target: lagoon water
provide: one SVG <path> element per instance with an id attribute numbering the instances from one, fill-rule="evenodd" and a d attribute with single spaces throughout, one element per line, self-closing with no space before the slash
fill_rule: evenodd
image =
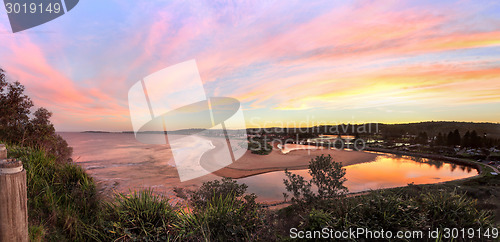
<path id="1" fill-rule="evenodd" d="M 421 158 L 407 157 L 403 157 L 385 154 L 380 154 L 374 161 L 370 162 L 347 166 L 345 167 L 347 180 L 344 185 L 349 189 L 349 192 L 358 192 L 383 188 L 388 188 L 405 186 L 411 183 L 416 184 L 422 184 L 437 183 L 470 177 L 478 174 L 477 170 L 470 167 Z M 283 181 L 286 177 L 283 171 L 262 174 L 241 179 L 239 181 L 248 185 L 249 191 L 258 194 L 261 200 L 276 201 L 282 199 L 285 188 Z M 311 179 L 307 169 L 297 170 L 291 172 L 305 177 L 307 180 Z"/>
<path id="2" fill-rule="evenodd" d="M 281 150 L 283 154 L 287 154 L 292 151 L 297 150 L 311 150 L 320 149 L 324 149 L 324 147 L 320 146 L 305 145 L 297 144 L 288 144 L 284 145 L 284 147 L 280 144 L 278 144 L 277 147 Z"/>
<path id="3" fill-rule="evenodd" d="M 143 144 L 135 140 L 134 134 L 128 133 L 60 133 L 74 149 L 73 159 L 86 170 L 99 182 L 111 190 L 121 192 L 126 192 L 130 189 L 139 189 L 152 188 L 172 198 L 174 194 L 172 190 L 176 187 L 193 188 L 199 186 L 202 182 L 220 178 L 212 174 L 186 182 L 180 182 L 169 145 L 155 145 Z M 412 183 L 418 184 L 442 182 L 469 177 L 476 175 L 477 171 L 469 167 L 462 166 L 425 159 L 418 159 L 410 157 L 399 157 L 392 155 L 378 154 L 377 158 L 372 162 L 346 166 L 346 185 L 351 193 L 373 189 L 402 186 Z M 255 192 L 259 197 L 258 201 L 273 201 L 282 200 L 285 189 L 283 183 L 284 171 L 277 171 L 240 179 L 237 181 L 247 184 L 249 192 Z M 306 170 L 297 170 L 292 172 L 310 178 Z"/>

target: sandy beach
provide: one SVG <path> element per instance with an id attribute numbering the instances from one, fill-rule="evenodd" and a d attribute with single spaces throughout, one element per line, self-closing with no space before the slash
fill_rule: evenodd
<path id="1" fill-rule="evenodd" d="M 241 178 L 263 173 L 288 169 L 291 170 L 308 168 L 307 167 L 311 159 L 312 159 L 323 154 L 326 155 L 331 155 L 334 161 L 341 162 L 344 166 L 373 161 L 378 156 L 375 154 L 355 151 L 320 149 L 308 150 L 294 150 L 286 154 L 283 154 L 280 149 L 275 146 L 269 155 L 261 155 L 253 154 L 248 150 L 240 159 L 228 166 L 214 172 L 215 175 L 223 177 L 237 178 Z M 221 146 L 215 143 L 216 147 L 220 147 Z"/>
<path id="2" fill-rule="evenodd" d="M 162 193 L 175 200 L 174 188 L 178 187 L 192 189 L 198 187 L 204 182 L 225 177 L 236 178 L 242 178 L 258 174 L 287 169 L 303 169 L 307 167 L 311 159 L 322 154 L 330 154 L 335 161 L 342 162 L 344 166 L 373 161 L 378 154 L 363 152 L 336 150 L 295 150 L 284 154 L 275 146 L 269 155 L 256 155 L 248 151 L 235 162 L 210 174 L 192 180 L 181 182 L 174 162 L 171 150 L 169 145 L 152 145 L 142 144 L 136 141 L 133 134 L 93 134 L 65 133 L 64 136 L 75 149 L 74 160 L 86 170 L 99 184 L 101 192 L 106 195 L 111 195 L 115 192 L 129 193 L 131 191 L 152 188 L 157 192 Z M 226 141 L 222 138 L 212 138 L 211 140 L 216 148 L 203 154 L 202 160 L 207 156 L 218 157 L 224 150 Z M 210 169 L 210 164 L 202 163 L 202 167 Z"/>

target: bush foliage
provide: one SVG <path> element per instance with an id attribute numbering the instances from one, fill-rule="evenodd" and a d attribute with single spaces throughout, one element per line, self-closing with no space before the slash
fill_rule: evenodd
<path id="1" fill-rule="evenodd" d="M 21 159 L 27 176 L 28 214 L 30 227 L 29 231 L 33 240 L 39 240 L 35 238 L 43 237 L 47 240 L 84 240 L 87 236 L 85 232 L 88 225 L 93 223 L 99 210 L 99 199 L 97 195 L 96 185 L 91 177 L 79 166 L 69 163 L 58 163 L 53 156 L 46 154 L 44 150 L 15 146 L 8 146 L 9 156 Z"/>
<path id="2" fill-rule="evenodd" d="M 346 172 L 341 163 L 335 162 L 330 155 L 326 156 L 322 155 L 310 160 L 309 173 L 311 175 L 312 179 L 308 181 L 300 175 L 294 174 L 287 170 L 285 170 L 286 179 L 283 180 L 287 191 L 292 193 L 292 202 L 303 205 L 321 201 L 321 200 L 337 198 L 347 193 L 348 189 L 343 184 L 346 180 L 344 177 Z M 285 192 L 284 194 L 285 198 L 288 196 Z M 312 190 L 316 188 L 316 192 Z"/>
<path id="3" fill-rule="evenodd" d="M 140 241 L 164 241 L 176 239 L 177 233 L 177 226 L 179 219 L 178 213 L 174 209 L 169 202 L 169 199 L 159 195 L 154 195 L 152 190 L 144 190 L 139 192 L 134 192 L 129 195 L 121 194 L 116 194 L 114 201 L 105 203 L 103 214 L 103 218 L 100 231 L 105 231 L 101 239 L 104 240 L 123 240 Z"/>
<path id="4" fill-rule="evenodd" d="M 345 231 L 351 228 L 365 228 L 372 231 L 381 230 L 394 232 L 401 231 L 426 231 L 430 229 L 459 228 L 490 229 L 495 227 L 491 211 L 478 210 L 477 201 L 455 191 L 444 191 L 437 193 L 432 190 L 415 193 L 409 192 L 410 187 L 401 189 L 374 191 L 367 195 L 346 198 L 325 203 L 320 206 L 310 207 L 300 215 L 301 219 L 293 223 L 288 223 L 288 227 L 295 227 L 304 230 L 319 230 L 327 228 L 337 231 Z M 280 220 L 285 221 L 291 221 L 290 215 L 284 213 Z M 289 211 L 295 207 L 288 207 Z"/>
<path id="5" fill-rule="evenodd" d="M 265 225 L 264 220 L 265 214 L 256 201 L 256 194 L 246 194 L 247 185 L 238 183 L 232 179 L 224 178 L 225 179 L 206 182 L 198 189 L 191 193 L 189 200 L 189 204 L 192 209 L 191 213 L 184 213 L 182 228 L 187 240 L 198 240 L 201 238 L 211 241 L 223 241 L 232 240 L 241 241 L 254 240 L 258 238 L 258 231 L 262 229 Z"/>
<path id="6" fill-rule="evenodd" d="M 34 106 L 32 101 L 28 96 L 24 94 L 25 87 L 17 81 L 15 82 L 8 82 L 4 70 L 0 68 L 0 140 L 7 143 L 13 144 L 17 144 L 24 147 L 36 147 L 45 150 L 48 154 L 53 155 L 58 162 L 67 162 L 70 158 L 72 153 L 72 149 L 60 135 L 56 134 L 54 126 L 49 120 L 52 115 L 46 108 L 40 108 L 32 113 L 30 109 Z"/>
<path id="7" fill-rule="evenodd" d="M 249 141 L 248 146 L 248 150 L 250 150 L 252 154 L 267 155 L 271 153 L 273 147 L 268 143 L 266 139 L 256 138 L 251 138 Z"/>

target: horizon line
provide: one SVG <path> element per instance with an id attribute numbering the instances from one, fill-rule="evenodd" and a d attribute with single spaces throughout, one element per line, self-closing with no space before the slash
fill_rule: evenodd
<path id="1" fill-rule="evenodd" d="M 281 129 L 289 128 L 293 129 L 294 128 L 310 128 L 324 126 L 328 126 L 351 125 L 356 125 L 377 124 L 390 125 L 407 124 L 430 123 L 462 123 L 483 124 L 487 124 L 500 125 L 500 122 L 488 122 L 482 121 L 478 122 L 468 121 L 436 121 L 432 120 L 432 121 L 408 122 L 389 123 L 381 122 L 376 122 L 354 123 L 349 123 L 327 124 L 323 124 L 311 126 L 295 127 L 281 127 L 277 126 L 263 127 L 249 127 L 238 129 L 226 129 L 229 130 L 233 130 L 254 129 L 258 129 L 283 128 Z M 105 130 L 83 130 L 79 131 L 55 131 L 63 133 L 65 132 L 69 133 L 70 132 L 76 132 L 81 133 L 86 132 L 93 133 L 91 132 L 98 133 L 134 133 L 134 130 L 111 131 Z M 168 131 L 166 132 L 173 132 L 191 130 L 207 130 L 202 128 L 191 128 L 187 129 L 183 129 Z M 163 132 L 161 131 L 142 131 L 137 133 L 158 132 Z"/>

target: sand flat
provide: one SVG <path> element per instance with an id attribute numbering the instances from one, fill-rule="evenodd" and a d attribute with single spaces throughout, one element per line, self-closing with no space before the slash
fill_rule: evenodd
<path id="1" fill-rule="evenodd" d="M 127 193 L 131 191 L 152 188 L 157 192 L 162 193 L 174 199 L 173 187 L 179 187 L 191 189 L 198 187 L 204 182 L 220 178 L 221 176 L 235 178 L 241 178 L 263 173 L 283 170 L 287 168 L 291 170 L 307 168 L 310 160 L 315 157 L 322 154 L 330 154 L 337 161 L 342 161 L 343 166 L 372 161 L 376 158 L 377 154 L 363 152 L 332 150 L 294 150 L 287 154 L 283 154 L 276 146 L 269 155 L 257 155 L 247 151 L 240 159 L 226 167 L 204 176 L 184 182 L 180 182 L 169 145 L 153 145 L 143 144 L 137 141 L 133 134 L 118 133 L 106 134 L 99 134 L 63 133 L 64 137 L 74 149 L 73 157 L 77 164 L 83 167 L 99 184 L 100 189 L 103 195 L 112 195 L 114 191 Z M 226 140 L 222 138 L 212 138 L 213 143 L 216 148 L 206 153 L 218 157 L 226 146 Z"/>
<path id="2" fill-rule="evenodd" d="M 357 151 L 335 150 L 327 149 L 305 150 L 294 150 L 284 155 L 278 148 L 274 147 L 271 153 L 267 155 L 262 155 L 252 154 L 249 150 L 243 156 L 235 162 L 226 167 L 214 172 L 215 175 L 219 176 L 235 178 L 240 178 L 268 172 L 288 169 L 290 170 L 307 168 L 311 159 L 321 155 L 331 155 L 334 161 L 341 162 L 345 166 L 374 161 L 378 154 Z"/>

